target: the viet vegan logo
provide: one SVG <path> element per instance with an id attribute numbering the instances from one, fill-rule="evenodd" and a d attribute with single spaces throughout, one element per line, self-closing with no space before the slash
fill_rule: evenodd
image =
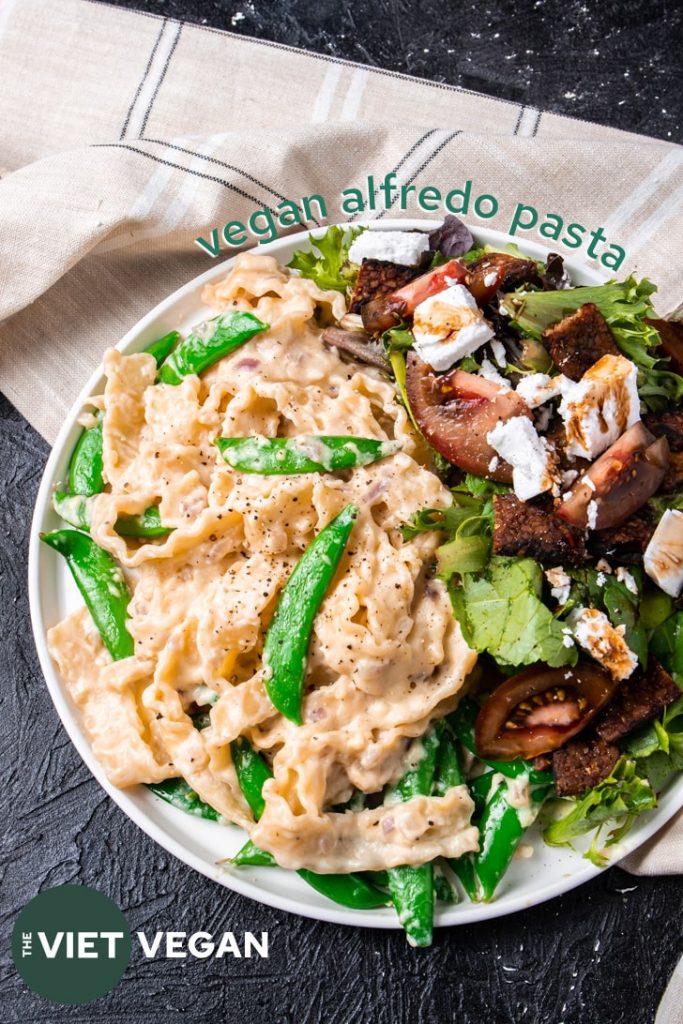
<path id="1" fill-rule="evenodd" d="M 18 972 L 32 991 L 49 1000 L 63 1004 L 79 1004 L 91 1001 L 107 993 L 118 984 L 128 965 L 131 953 L 131 935 L 125 916 L 113 901 L 98 891 L 81 885 L 63 885 L 42 892 L 29 902 L 17 918 L 12 935 L 12 956 Z"/>

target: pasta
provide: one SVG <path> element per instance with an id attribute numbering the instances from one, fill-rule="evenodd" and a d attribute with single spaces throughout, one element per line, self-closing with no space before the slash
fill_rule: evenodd
<path id="1" fill-rule="evenodd" d="M 282 269 L 271 256 L 242 254 L 225 280 L 204 289 L 203 299 L 217 311 L 234 309 L 252 312 L 270 327 L 199 376 L 188 376 L 177 386 L 155 383 L 156 365 L 152 356 L 108 350 L 104 362 L 107 384 L 94 406 L 103 409 L 103 459 L 107 490 L 91 499 L 92 538 L 119 561 L 133 593 L 128 628 L 135 641 L 135 656 L 112 663 L 84 608 L 49 630 L 49 647 L 82 717 L 97 757 L 114 785 L 127 786 L 180 776 L 227 820 L 237 823 L 282 866 L 326 873 L 425 863 L 440 855 L 455 857 L 477 848 L 477 830 L 470 825 L 472 802 L 464 786 L 453 786 L 446 794 L 356 811 L 333 811 L 357 790 L 372 795 L 400 777 L 408 760 L 420 757 L 420 738 L 432 722 L 453 709 L 476 657 L 462 639 L 445 587 L 427 571 L 438 537 L 426 532 L 405 543 L 396 528 L 420 507 L 447 507 L 450 493 L 419 460 L 419 443 L 392 386 L 375 369 L 352 366 L 322 344 L 316 315 L 344 316 L 344 299 Z M 277 713 L 267 694 L 261 657 L 264 635 L 283 585 L 311 539 L 350 501 L 361 510 L 351 540 L 315 620 L 307 664 L 302 726 L 295 725 Z M 267 476 L 237 472 L 225 463 L 213 441 L 219 436 L 294 436 L 304 434 L 353 435 L 401 442 L 397 455 L 343 473 Z M 264 787 L 265 811 L 256 824 L 240 791 L 230 755 L 230 742 L 243 735 L 271 761 L 273 776 Z M 166 537 L 140 542 L 116 533 L 116 519 L 158 504 L 162 522 L 173 529 Z M 210 705 L 210 725 L 201 732 L 193 727 L 191 711 Z"/>

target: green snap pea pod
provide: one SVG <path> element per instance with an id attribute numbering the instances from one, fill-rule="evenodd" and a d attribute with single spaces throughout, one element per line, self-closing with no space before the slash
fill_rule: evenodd
<path id="1" fill-rule="evenodd" d="M 232 863 L 238 866 L 276 866 L 276 862 L 272 854 L 260 849 L 249 839 L 232 859 Z"/>
<path id="2" fill-rule="evenodd" d="M 157 538 L 165 536 L 173 532 L 173 528 L 162 525 L 158 506 L 151 506 L 139 514 L 119 516 L 115 525 L 116 532 L 121 536 L 139 538 Z"/>
<path id="3" fill-rule="evenodd" d="M 209 820 L 218 821 L 221 817 L 218 811 L 202 800 L 183 778 L 170 778 L 158 783 L 149 784 L 148 788 L 159 797 L 171 805 L 187 813 Z"/>
<path id="4" fill-rule="evenodd" d="M 500 881 L 507 869 L 525 831 L 535 820 L 542 804 L 552 790 L 549 786 L 538 787 L 531 792 L 526 815 L 510 801 L 510 782 L 503 780 L 491 793 L 479 822 L 480 838 L 480 850 L 473 858 L 474 871 L 480 887 L 481 898 L 485 901 L 491 900 Z"/>
<path id="5" fill-rule="evenodd" d="M 314 539 L 299 560 L 282 591 L 264 642 L 263 664 L 266 671 L 265 688 L 275 708 L 296 724 L 301 724 L 301 705 L 307 654 L 313 622 L 342 556 L 358 513 L 356 506 L 350 504 L 345 507 Z"/>
<path id="6" fill-rule="evenodd" d="M 459 903 L 459 897 L 457 892 L 451 884 L 439 865 L 435 864 L 433 877 L 434 887 L 434 893 L 437 899 L 443 903 L 454 904 Z"/>
<path id="7" fill-rule="evenodd" d="M 436 795 L 443 796 L 451 787 L 466 783 L 462 770 L 457 746 L 453 733 L 446 723 L 442 729 L 435 780 L 434 791 Z M 460 857 L 449 859 L 448 863 L 470 899 L 474 900 L 477 894 L 477 890 L 471 854 L 467 853 Z"/>
<path id="8" fill-rule="evenodd" d="M 99 493 L 104 489 L 103 466 L 103 448 L 102 423 L 101 418 L 97 425 L 83 430 L 74 449 L 69 466 L 68 475 L 70 494 L 90 496 Z"/>
<path id="9" fill-rule="evenodd" d="M 489 770 L 467 781 L 468 786 L 475 805 L 474 818 L 479 819 L 483 813 L 490 795 L 493 783 L 496 779 L 496 772 Z"/>
<path id="10" fill-rule="evenodd" d="M 248 341 L 255 335 L 268 329 L 269 325 L 264 323 L 251 313 L 238 311 L 233 311 L 218 316 L 207 321 L 179 343 L 161 365 L 158 374 L 158 380 L 163 383 L 177 385 L 188 375 L 199 374 Z"/>
<path id="11" fill-rule="evenodd" d="M 400 922 L 405 931 L 410 944 L 419 947 L 429 946 L 432 940 L 434 907 L 434 886 L 433 865 L 429 863 L 416 866 L 401 866 L 388 869 L 388 881 L 389 891 Z M 440 722 L 426 734 L 423 740 L 424 754 L 415 767 L 408 770 L 389 794 L 390 798 L 399 801 L 407 801 L 414 797 L 431 795 L 434 784 L 434 776 L 440 744 L 440 737 L 443 727 Z"/>
<path id="12" fill-rule="evenodd" d="M 361 875 L 318 875 L 306 869 L 301 869 L 296 873 L 315 890 L 339 903 L 354 909 L 372 909 L 386 904 L 386 897 L 381 901 L 381 895 L 373 887 L 369 888 Z M 259 849 L 249 840 L 232 859 L 232 863 L 237 866 L 276 866 L 276 862 L 270 853 Z M 372 872 L 371 883 L 378 884 Z M 334 895 L 331 896 L 330 889 L 334 884 Z M 381 877 L 382 873 L 377 873 Z"/>
<path id="13" fill-rule="evenodd" d="M 454 712 L 448 716 L 448 721 L 453 731 L 464 747 L 491 768 L 509 778 L 514 778 L 521 775 L 527 775 L 531 783 L 552 785 L 554 778 L 551 772 L 536 769 L 531 762 L 520 759 L 508 761 L 499 761 L 481 757 L 476 749 L 474 726 L 479 709 L 473 701 L 465 698 Z"/>
<path id="14" fill-rule="evenodd" d="M 162 526 L 158 506 L 151 506 L 142 513 L 133 515 L 121 515 L 115 525 L 116 532 L 122 536 L 148 539 L 162 537 L 172 532 L 172 528 Z M 90 504 L 93 495 L 88 496 L 57 491 L 53 496 L 53 506 L 58 515 L 67 523 L 86 532 L 90 530 L 91 521 Z"/>
<path id="15" fill-rule="evenodd" d="M 127 629 L 127 610 L 130 599 L 130 594 L 121 570 L 109 553 L 101 548 L 86 534 L 68 528 L 41 535 L 43 541 L 64 556 L 74 579 L 104 643 L 114 660 L 118 660 L 134 655 L 134 641 Z"/>
<path id="16" fill-rule="evenodd" d="M 269 438 L 263 437 L 219 438 L 216 443 L 226 463 L 240 472 L 268 475 L 287 475 L 331 472 L 366 465 L 397 453 L 401 447 L 398 442 L 348 436 L 323 436 L 304 435 L 293 438 Z"/>
<path id="17" fill-rule="evenodd" d="M 318 874 L 306 869 L 301 869 L 296 873 L 318 892 L 335 902 L 353 909 L 373 909 L 387 905 L 387 897 L 372 886 L 360 874 Z M 265 807 L 262 789 L 263 783 L 272 776 L 265 761 L 250 745 L 246 740 L 242 739 L 231 743 L 231 755 L 240 786 L 255 819 L 259 819 Z M 256 863 L 254 858 L 258 852 L 265 857 L 270 856 L 253 845 L 249 851 L 244 846 L 238 854 L 235 863 L 246 863 L 245 856 L 249 857 L 249 863 Z M 263 865 L 271 862 L 264 860 Z"/>
<path id="18" fill-rule="evenodd" d="M 143 350 L 153 356 L 156 362 L 158 367 L 166 360 L 181 339 L 181 334 L 177 331 L 172 331 L 152 343 Z"/>

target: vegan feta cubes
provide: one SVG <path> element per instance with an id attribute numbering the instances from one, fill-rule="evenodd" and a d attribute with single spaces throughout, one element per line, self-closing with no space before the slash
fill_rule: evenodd
<path id="1" fill-rule="evenodd" d="M 389 231 L 374 231 L 369 229 L 361 233 L 352 243 L 349 250 L 349 261 L 360 264 L 365 259 L 375 259 L 387 261 L 406 266 L 416 266 L 420 264 L 424 255 L 429 249 L 429 236 L 421 232 Z"/>
<path id="2" fill-rule="evenodd" d="M 562 401 L 559 408 L 565 426 L 567 454 L 593 460 L 617 440 L 623 433 L 640 419 L 640 401 L 637 389 L 637 367 L 623 356 L 605 355 L 588 370 L 577 383 L 566 377 L 561 378 Z"/>
<path id="3" fill-rule="evenodd" d="M 486 439 L 489 445 L 513 467 L 513 487 L 515 494 L 520 500 L 525 501 L 548 490 L 555 490 L 558 484 L 557 471 L 557 458 L 555 452 L 545 439 L 538 434 L 531 420 L 525 416 L 516 416 L 505 421 L 499 420 L 494 429 L 488 432 Z"/>
<path id="4" fill-rule="evenodd" d="M 592 608 L 581 608 L 571 615 L 569 620 L 574 636 L 580 646 L 585 650 L 609 672 L 614 679 L 621 680 L 629 677 L 636 668 L 638 660 L 625 641 L 625 625 L 614 627 L 604 613 Z"/>
<path id="5" fill-rule="evenodd" d="M 454 284 L 423 301 L 415 310 L 413 318 L 413 333 L 415 340 L 415 350 L 421 359 L 439 372 L 448 369 L 457 361 L 472 353 L 494 336 L 494 331 L 485 319 L 474 298 L 467 288 L 460 284 Z"/>
<path id="6" fill-rule="evenodd" d="M 517 386 L 516 391 L 524 400 L 531 409 L 535 409 L 550 400 L 560 395 L 564 378 L 560 375 L 553 377 L 543 373 L 534 373 L 522 378 Z"/>
<path id="7" fill-rule="evenodd" d="M 683 589 L 683 512 L 671 509 L 664 513 L 644 553 L 644 567 L 646 572 L 663 591 L 674 598 L 678 597 Z"/>

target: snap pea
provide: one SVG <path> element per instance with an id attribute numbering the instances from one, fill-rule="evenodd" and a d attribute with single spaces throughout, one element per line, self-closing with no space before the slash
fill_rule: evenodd
<path id="1" fill-rule="evenodd" d="M 78 440 L 71 458 L 68 472 L 69 490 L 71 494 L 90 496 L 99 493 L 104 489 L 102 419 L 94 426 L 83 430 Z"/>
<path id="2" fill-rule="evenodd" d="M 429 946 L 432 940 L 434 907 L 434 886 L 433 865 L 429 863 L 415 866 L 406 865 L 392 868 L 387 871 L 389 891 L 400 922 L 405 931 L 410 944 L 419 947 Z M 435 771 L 440 744 L 440 737 L 443 727 L 440 722 L 426 734 L 423 740 L 424 754 L 415 767 L 408 770 L 388 794 L 390 799 L 405 801 L 420 795 L 427 796 L 432 793 Z"/>
<path id="3" fill-rule="evenodd" d="M 459 902 L 458 894 L 439 866 L 435 864 L 433 877 L 435 898 L 442 902 L 450 904 L 455 904 Z"/>
<path id="4" fill-rule="evenodd" d="M 153 356 L 156 362 L 158 368 L 170 354 L 181 339 L 181 334 L 177 331 L 172 331 L 158 339 L 145 348 L 145 352 Z"/>
<path id="5" fill-rule="evenodd" d="M 264 642 L 263 664 L 266 671 L 265 688 L 275 708 L 296 724 L 301 724 L 301 706 L 307 654 L 313 622 L 342 556 L 358 513 L 358 508 L 350 503 L 316 536 L 299 560 L 282 591 Z"/>
<path id="6" fill-rule="evenodd" d="M 134 655 L 134 640 L 126 628 L 127 612 L 130 596 L 123 574 L 110 554 L 98 546 L 87 534 L 72 529 L 63 529 L 40 535 L 43 541 L 64 556 L 74 579 L 104 643 L 115 661 Z"/>
<path id="7" fill-rule="evenodd" d="M 319 893 L 339 904 L 354 909 L 374 909 L 386 905 L 388 901 L 386 895 L 378 891 L 359 874 L 318 874 L 306 869 L 301 869 L 296 873 Z M 264 759 L 244 738 L 231 742 L 231 754 L 241 789 L 256 821 L 260 818 L 265 807 L 262 789 L 263 783 L 272 775 Z M 260 862 L 256 859 L 259 853 L 265 858 L 270 856 L 253 845 L 247 851 L 248 843 L 238 854 L 233 862 L 255 864 Z M 265 866 L 271 862 L 265 859 L 259 863 Z"/>
<path id="8" fill-rule="evenodd" d="M 480 898 L 486 901 L 491 900 L 500 881 L 507 869 L 526 829 L 533 823 L 544 801 L 553 789 L 549 786 L 538 787 L 531 792 L 527 816 L 523 817 L 519 809 L 510 801 L 508 780 L 503 780 L 491 791 L 479 823 L 480 837 L 480 851 L 473 856 L 474 871 L 480 887 Z"/>
<path id="9" fill-rule="evenodd" d="M 238 866 L 276 866 L 276 862 L 272 854 L 260 849 L 249 839 L 232 859 L 232 863 Z"/>
<path id="10" fill-rule="evenodd" d="M 177 385 L 188 375 L 199 374 L 248 341 L 255 335 L 268 329 L 269 325 L 264 323 L 251 313 L 239 311 L 232 311 L 215 317 L 196 328 L 191 334 L 180 342 L 161 364 L 158 374 L 158 380 L 163 383 Z"/>
<path id="11" fill-rule="evenodd" d="M 209 820 L 218 821 L 221 816 L 217 810 L 202 800 L 183 778 L 170 778 L 158 783 L 148 784 L 148 788 L 159 797 L 171 805 L 187 813 Z"/>
<path id="12" fill-rule="evenodd" d="M 163 526 L 161 522 L 158 506 L 151 506 L 140 514 L 119 516 L 114 528 L 119 535 L 140 538 L 156 538 L 165 536 L 172 532 L 172 528 Z M 87 532 L 91 526 L 90 503 L 93 496 L 66 493 L 57 491 L 53 496 L 53 506 L 58 515 L 69 524 Z"/>
<path id="13" fill-rule="evenodd" d="M 451 788 L 465 783 L 455 738 L 448 724 L 444 723 L 442 728 L 435 779 L 434 791 L 436 795 L 442 796 Z M 477 890 L 471 854 L 467 853 L 458 858 L 452 858 L 447 861 L 470 899 L 474 900 L 477 894 Z"/>
<path id="14" fill-rule="evenodd" d="M 401 447 L 398 442 L 348 436 L 323 436 L 304 435 L 292 438 L 245 437 L 241 438 L 218 438 L 216 443 L 226 463 L 241 472 L 269 475 L 287 475 L 330 472 L 366 465 L 397 453 Z"/>

